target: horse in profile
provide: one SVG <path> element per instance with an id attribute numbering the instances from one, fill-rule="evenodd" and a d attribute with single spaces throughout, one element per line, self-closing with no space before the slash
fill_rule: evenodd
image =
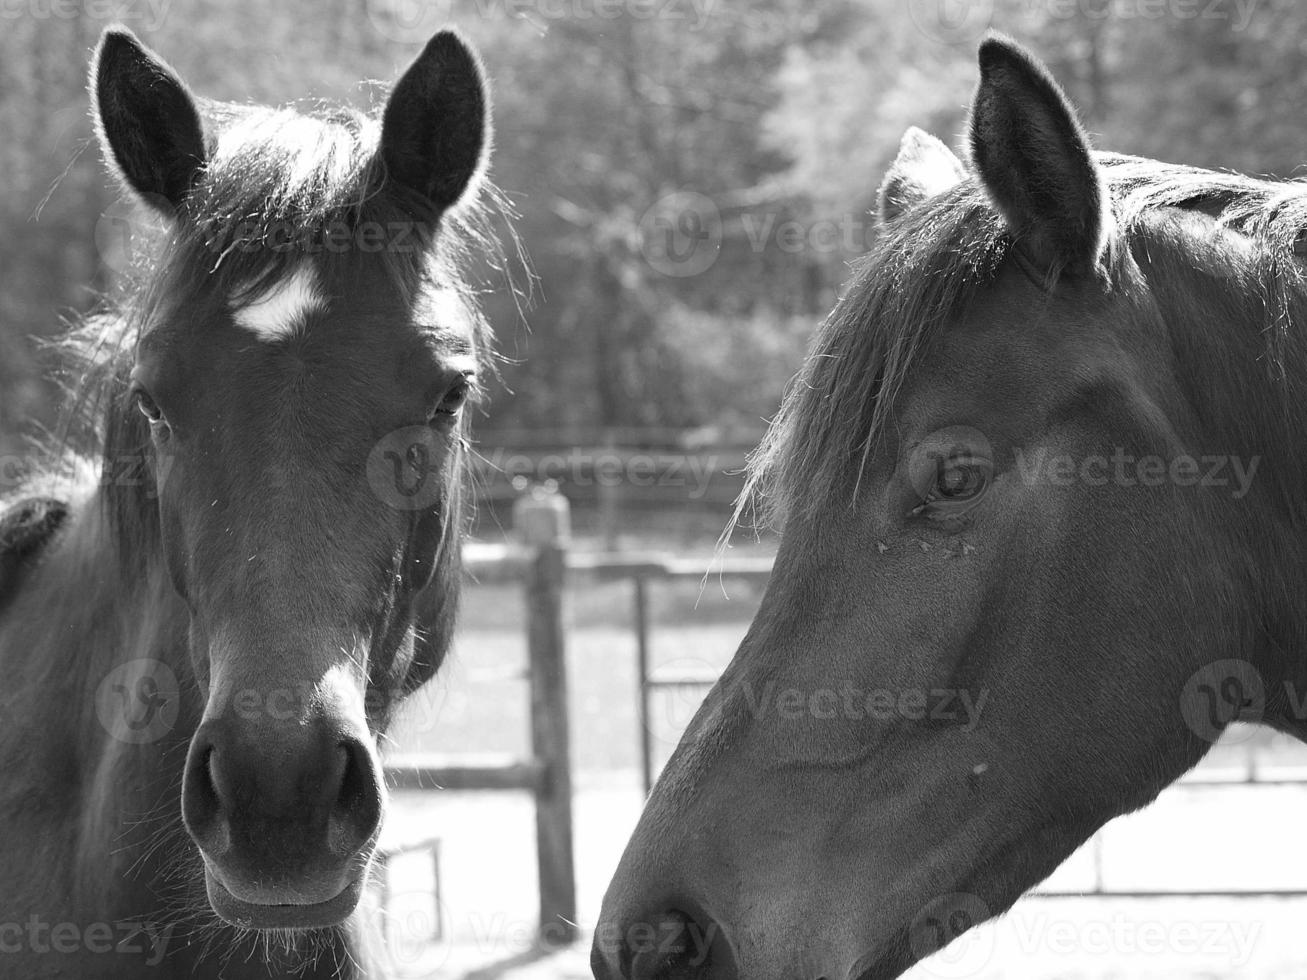
<path id="1" fill-rule="evenodd" d="M 1231 721 L 1258 722 L 1307 739 L 1307 536 L 1307 410 L 1297 381 L 1307 373 L 1307 185 L 1257 180 L 1093 151 L 1070 105 L 1045 68 L 1011 40 L 991 35 L 979 47 L 980 79 L 969 115 L 969 166 L 936 139 L 911 130 L 880 192 L 881 233 L 821 330 L 752 464 L 746 499 L 783 530 L 773 574 L 753 624 L 658 780 L 605 897 L 591 962 L 598 980 L 888 980 L 1017 900 L 1110 819 L 1142 807 L 1198 762 Z"/>
<path id="2" fill-rule="evenodd" d="M 226 105 L 195 99 L 176 73 L 128 32 L 111 28 L 100 40 L 91 75 L 97 125 L 107 164 L 163 225 L 163 239 L 113 307 L 79 325 L 67 346 L 82 359 L 70 409 L 84 437 L 10 502 L 0 524 L 0 975 L 18 978 L 347 978 L 373 975 L 361 905 L 387 802 L 377 742 L 399 704 L 438 670 L 450 638 L 460 575 L 469 411 L 488 366 L 489 334 L 466 273 L 466 260 L 495 252 L 487 212 L 488 99 L 478 58 L 455 33 L 437 33 L 392 89 L 381 113 Z"/>

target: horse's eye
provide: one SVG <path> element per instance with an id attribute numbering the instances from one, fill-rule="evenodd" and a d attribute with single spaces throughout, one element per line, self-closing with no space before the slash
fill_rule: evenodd
<path id="1" fill-rule="evenodd" d="M 992 474 L 992 464 L 987 460 L 975 458 L 951 458 L 939 461 L 934 479 L 921 504 L 912 513 L 934 517 L 956 517 L 970 509 L 984 494 L 990 485 Z"/>
<path id="2" fill-rule="evenodd" d="M 942 467 L 932 492 L 937 499 L 956 500 L 969 499 L 979 494 L 984 488 L 987 481 L 987 472 L 980 466 L 973 464 L 962 464 Z"/>
<path id="3" fill-rule="evenodd" d="M 457 415 L 469 398 L 471 385 L 470 381 L 464 380 L 452 386 L 445 394 L 433 412 L 433 421 Z"/>
<path id="4" fill-rule="evenodd" d="M 165 421 L 162 411 L 149 393 L 142 388 L 137 387 L 133 390 L 132 398 L 137 408 L 141 413 L 152 425 L 161 424 Z"/>

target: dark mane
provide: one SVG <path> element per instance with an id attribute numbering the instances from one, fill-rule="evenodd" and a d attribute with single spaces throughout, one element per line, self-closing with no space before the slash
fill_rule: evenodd
<path id="1" fill-rule="evenodd" d="M 993 280 L 1013 242 L 977 179 L 971 178 L 917 207 L 883 230 L 869 253 L 860 260 L 841 299 L 816 333 L 803 367 L 788 386 L 779 411 L 749 464 L 746 486 L 738 502 L 732 528 L 751 512 L 757 526 L 781 523 L 840 496 L 853 505 L 867 459 L 884 430 L 897 398 L 919 355 L 943 324 L 962 312 L 977 292 Z M 1139 267 L 1164 263 L 1178 277 L 1191 276 L 1194 255 L 1238 286 L 1240 294 L 1228 303 L 1257 312 L 1248 329 L 1260 332 L 1268 378 L 1283 383 L 1296 313 L 1304 295 L 1304 267 L 1295 257 L 1307 228 L 1307 183 L 1266 181 L 1113 154 L 1098 154 L 1112 193 L 1117 228 L 1107 262 L 1108 283 L 1113 290 L 1140 290 Z M 1246 250 L 1198 238 L 1193 222 L 1236 232 L 1248 241 Z M 1279 416 L 1291 411 L 1281 399 Z"/>
<path id="2" fill-rule="evenodd" d="M 76 473 L 87 458 L 97 458 L 113 527 L 124 540 L 123 554 L 142 554 L 152 542 L 153 514 L 142 485 L 123 485 L 122 475 L 144 456 L 148 428 L 124 403 L 135 343 L 166 305 L 175 307 L 201 295 L 220 295 L 237 304 L 251 301 L 310 254 L 328 277 L 341 252 L 323 246 L 327 236 L 404 226 L 413 231 L 405 247 L 378 249 L 374 256 L 406 296 L 428 282 L 458 293 L 472 320 L 478 357 L 487 371 L 493 371 L 490 327 L 482 314 L 470 272 L 473 262 L 511 278 L 497 232 L 510 232 L 511 207 L 489 180 L 483 179 L 455 208 L 436 216 L 427 203 L 386 187 L 385 167 L 376 151 L 380 128 L 377 118 L 347 107 L 320 104 L 304 110 L 205 102 L 204 107 L 210 158 L 178 221 L 165 222 L 139 205 L 129 223 L 134 237 L 147 237 L 150 247 L 132 249 L 137 259 L 103 309 L 73 325 L 59 346 L 67 366 L 67 400 L 45 473 L 33 482 L 44 487 Z"/>

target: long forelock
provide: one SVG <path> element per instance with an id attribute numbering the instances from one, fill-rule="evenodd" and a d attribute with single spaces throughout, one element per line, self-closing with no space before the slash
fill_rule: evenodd
<path id="1" fill-rule="evenodd" d="M 889 425 L 896 401 L 929 341 L 962 313 L 972 298 L 994 279 L 1013 242 L 977 180 L 973 177 L 917 206 L 883 231 L 858 265 L 835 308 L 818 329 L 801 370 L 786 388 L 780 409 L 747 466 L 746 483 L 722 540 L 724 544 L 737 525 L 780 528 L 788 521 L 834 503 L 854 504 L 869 457 Z M 1188 249 L 1212 247 L 1212 260 L 1226 265 L 1227 279 L 1265 309 L 1264 321 L 1251 325 L 1263 334 L 1273 377 L 1285 378 L 1284 357 L 1294 335 L 1295 309 L 1302 305 L 1307 283 L 1302 255 L 1307 234 L 1307 182 L 1261 180 L 1113 154 L 1099 154 L 1112 198 L 1117 231 L 1105 258 L 1105 275 L 1111 289 L 1139 289 L 1138 269 L 1130 259 L 1131 252 L 1162 241 Z M 1224 250 L 1179 234 L 1168 218 L 1182 213 L 1205 214 L 1220 227 L 1242 235 L 1249 247 Z"/>
<path id="2" fill-rule="evenodd" d="M 800 373 L 787 386 L 780 409 L 758 449 L 750 456 L 745 488 L 737 504 L 733 523 L 778 527 L 804 510 L 841 495 L 852 499 L 863 467 L 888 419 L 888 410 L 930 338 L 995 273 L 1008 248 L 997 217 L 975 182 L 969 180 L 910 210 L 880 234 L 869 253 L 860 260 L 836 306 L 819 327 Z"/>

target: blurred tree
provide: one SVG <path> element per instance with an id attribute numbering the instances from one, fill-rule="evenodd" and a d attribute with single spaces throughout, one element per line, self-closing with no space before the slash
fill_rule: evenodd
<path id="1" fill-rule="evenodd" d="M 540 301 L 529 315 L 530 333 L 511 350 L 518 360 L 504 372 L 516 396 L 507 407 L 495 406 L 495 422 L 595 428 L 697 425 L 712 419 L 732 404 L 763 414 L 773 403 L 778 367 L 755 355 L 773 344 L 739 328 L 764 320 L 777 324 L 799 315 L 805 324 L 783 353 L 791 371 L 829 279 L 819 256 L 783 251 L 769 237 L 750 239 L 742 217 L 783 221 L 798 215 L 804 196 L 776 181 L 791 159 L 766 143 L 763 121 L 778 99 L 777 75 L 788 50 L 839 30 L 839 13 L 818 15 L 796 0 L 770 0 L 744 9 L 716 9 L 694 30 L 677 17 L 540 21 L 538 37 L 507 17 L 482 27 L 487 57 L 496 68 L 497 174 L 522 207 L 520 230 L 540 279 Z M 694 253 L 683 263 L 660 255 L 661 236 L 679 236 L 686 221 L 713 241 L 679 243 Z M 715 334 L 735 340 L 723 350 Z"/>
<path id="2" fill-rule="evenodd" d="M 279 102 L 308 95 L 377 105 L 385 89 L 359 79 L 392 79 L 446 14 L 479 45 L 495 85 L 497 139 L 494 173 L 521 213 L 517 228 L 539 278 L 534 302 L 521 318 L 517 300 L 499 279 L 488 278 L 486 302 L 500 329 L 508 395 L 493 401 L 488 429 L 566 428 L 591 437 L 600 430 L 754 424 L 772 411 L 817 319 L 830 307 L 850 261 L 868 246 L 874 193 L 907 125 L 920 125 L 958 144 L 975 75 L 974 47 L 986 22 L 1014 34 L 1046 58 L 1079 106 L 1100 147 L 1204 165 L 1291 176 L 1307 157 L 1307 134 L 1289 110 L 1307 95 L 1307 7 L 1289 0 L 1110 3 L 1106 0 L 1001 0 L 964 6 L 987 16 L 953 25 L 942 12 L 957 5 L 887 0 L 761 0 L 757 3 L 568 0 L 289 0 L 281 4 L 163 0 L 162 5 L 132 4 L 129 25 L 176 64 L 198 92 L 214 98 Z M 85 67 L 108 4 L 7 6 L 0 24 L 0 222 L 0 452 L 26 420 L 49 421 L 53 395 L 36 339 L 57 333 L 61 317 L 90 308 L 114 280 L 97 249 L 97 221 L 117 197 L 94 148 L 85 92 Z"/>

